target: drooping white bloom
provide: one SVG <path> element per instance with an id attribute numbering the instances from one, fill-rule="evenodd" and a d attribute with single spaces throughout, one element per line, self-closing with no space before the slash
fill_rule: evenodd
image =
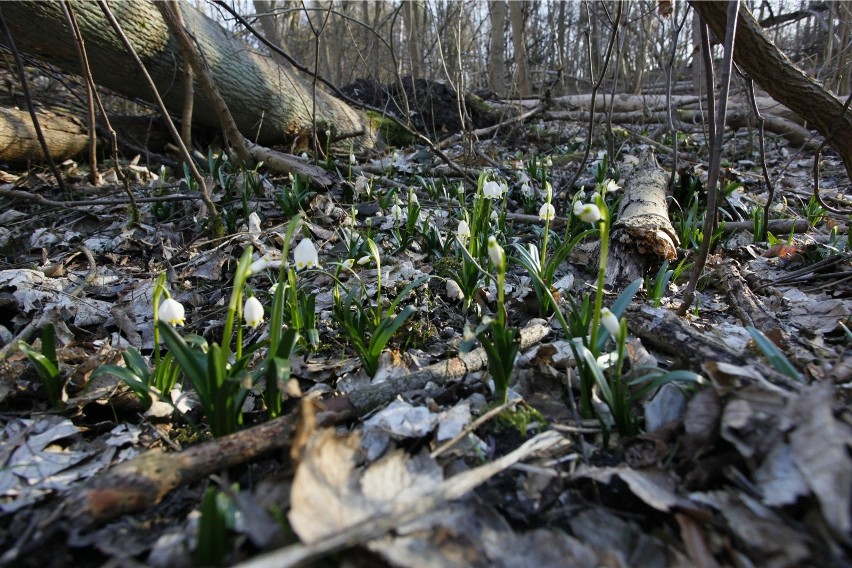
<path id="1" fill-rule="evenodd" d="M 353 266 L 355 262 L 355 260 L 351 258 L 347 258 L 349 259 L 344 260 L 342 264 L 343 267 L 347 269 L 351 269 Z"/>
<path id="2" fill-rule="evenodd" d="M 310 268 L 319 267 L 318 252 L 312 240 L 308 238 L 303 238 L 294 250 L 294 258 L 297 270 L 301 270 L 305 268 Z"/>
<path id="3" fill-rule="evenodd" d="M 159 307 L 159 319 L 165 321 L 173 326 L 182 326 L 185 322 L 185 310 L 183 305 L 179 302 L 171 298 L 166 298 L 161 303 Z"/>
<path id="4" fill-rule="evenodd" d="M 355 156 L 353 153 L 350 153 L 349 157 L 349 161 L 350 165 L 356 165 L 357 163 Z"/>
<path id="5" fill-rule="evenodd" d="M 556 214 L 554 206 L 550 203 L 546 203 L 541 206 L 539 212 L 539 216 L 542 220 L 549 221 L 555 218 Z"/>
<path id="6" fill-rule="evenodd" d="M 498 182 L 494 181 L 490 181 L 485 183 L 483 187 L 483 194 L 485 198 L 490 199 L 499 199 L 503 192 L 502 188 Z"/>
<path id="7" fill-rule="evenodd" d="M 552 167 L 553 163 L 551 158 L 549 155 L 545 161 L 544 165 L 549 168 L 550 167 Z"/>
<path id="8" fill-rule="evenodd" d="M 605 188 L 607 193 L 612 193 L 617 191 L 622 188 L 614 180 L 610 179 L 608 179 L 605 185 Z"/>
<path id="9" fill-rule="evenodd" d="M 409 204 L 419 203 L 419 200 L 416 194 L 412 191 L 409 195 Z"/>
<path id="10" fill-rule="evenodd" d="M 521 186 L 520 191 L 523 197 L 529 198 L 533 196 L 533 191 L 532 187 L 528 184 L 524 182 Z"/>
<path id="11" fill-rule="evenodd" d="M 373 257 L 369 255 L 365 255 L 358 259 L 357 262 L 358 265 L 365 265 L 372 261 Z"/>
<path id="12" fill-rule="evenodd" d="M 488 245 L 487 245 L 489 257 L 494 265 L 500 270 L 503 269 L 505 262 L 505 253 L 503 249 L 497 241 L 495 235 L 490 235 L 488 241 Z"/>
<path id="13" fill-rule="evenodd" d="M 595 223 L 601 219 L 601 215 L 600 210 L 596 204 L 585 204 L 577 201 L 574 205 L 573 211 L 575 216 L 579 217 L 581 221 L 588 223 Z"/>
<path id="14" fill-rule="evenodd" d="M 244 306 L 243 313 L 245 324 L 255 329 L 263 320 L 264 316 L 264 309 L 261 303 L 256 297 L 252 296 L 247 299 Z"/>
<path id="15" fill-rule="evenodd" d="M 619 319 L 615 315 L 609 308 L 603 307 L 601 310 L 600 320 L 609 333 L 614 337 L 618 337 L 621 328 Z"/>
<path id="16" fill-rule="evenodd" d="M 398 204 L 394 204 L 390 210 L 390 215 L 393 220 L 396 221 L 403 219 L 404 215 L 402 209 Z"/>
<path id="17" fill-rule="evenodd" d="M 456 234 L 459 239 L 463 240 L 470 237 L 470 228 L 468 222 L 464 220 L 461 220 L 458 225 L 456 230 Z"/>
<path id="18" fill-rule="evenodd" d="M 256 274 L 264 270 L 268 265 L 268 259 L 264 256 L 253 262 L 251 264 L 249 267 L 249 275 Z"/>
<path id="19" fill-rule="evenodd" d="M 502 182 L 498 185 L 500 185 L 501 191 L 501 197 L 507 195 L 509 188 L 507 183 L 506 182 Z"/>

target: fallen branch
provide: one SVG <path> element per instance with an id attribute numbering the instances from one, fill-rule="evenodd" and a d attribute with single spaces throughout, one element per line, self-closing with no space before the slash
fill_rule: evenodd
<path id="1" fill-rule="evenodd" d="M 68 514 L 76 523 L 98 524 L 124 514 L 143 510 L 158 503 L 172 491 L 183 485 L 195 482 L 215 472 L 243 463 L 268 452 L 290 446 L 298 421 L 297 414 L 290 414 L 262 424 L 173 453 L 152 450 L 118 465 L 90 480 L 84 490 L 69 497 L 66 502 Z M 318 426 L 328 426 L 363 416 L 408 391 L 422 389 L 429 382 L 440 384 L 487 367 L 487 357 L 484 350 L 480 348 L 458 357 L 424 368 L 409 375 L 376 385 L 369 386 L 349 394 L 334 397 L 325 402 L 325 411 L 318 416 Z M 521 348 L 528 348 L 549 334 L 550 328 L 543 325 L 533 325 L 521 330 Z"/>

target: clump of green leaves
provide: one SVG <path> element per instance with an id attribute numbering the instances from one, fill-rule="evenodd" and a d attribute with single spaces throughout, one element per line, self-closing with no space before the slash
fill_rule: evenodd
<path id="1" fill-rule="evenodd" d="M 373 377 L 377 371 L 381 354 L 388 343 L 396 332 L 415 311 L 413 306 L 406 306 L 399 313 L 395 313 L 398 306 L 414 289 L 428 280 L 428 276 L 418 278 L 405 287 L 389 305 L 385 308 L 382 293 L 381 257 L 377 246 L 372 239 L 368 239 L 367 244 L 377 269 L 377 282 L 376 305 L 372 307 L 361 282 L 348 288 L 338 281 L 333 292 L 334 306 L 333 313 L 335 319 L 361 361 L 367 375 Z"/>

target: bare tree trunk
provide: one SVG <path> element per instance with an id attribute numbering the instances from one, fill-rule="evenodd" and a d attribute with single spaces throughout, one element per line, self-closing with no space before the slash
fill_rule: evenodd
<path id="1" fill-rule="evenodd" d="M 514 59 L 515 67 L 514 82 L 521 97 L 526 98 L 531 97 L 533 93 L 532 85 L 529 76 L 528 61 L 525 43 L 524 22 L 524 10 L 526 2 L 516 1 L 511 1 L 509 4 L 509 12 L 511 24 Z"/>
<path id="2" fill-rule="evenodd" d="M 406 37 L 406 49 L 409 62 L 409 72 L 413 78 L 422 78 L 422 73 L 421 60 L 419 55 L 422 51 L 423 45 L 421 30 L 418 24 L 417 11 L 418 13 L 418 5 L 415 1 L 411 0 L 403 3 L 403 19 Z"/>
<path id="3" fill-rule="evenodd" d="M 297 137 L 300 131 L 311 126 L 310 106 L 304 103 L 311 100 L 310 88 L 292 69 L 277 65 L 270 59 L 254 53 L 211 20 L 186 3 L 180 3 L 185 23 L 203 50 L 218 90 L 233 114 L 240 131 L 248 138 L 263 144 L 285 143 Z M 173 112 L 180 113 L 183 106 L 183 82 L 180 52 L 154 4 L 149 2 L 117 2 L 112 6 L 115 14 L 157 84 L 166 105 Z M 3 13 L 20 48 L 70 72 L 79 73 L 79 62 L 58 3 L 16 1 L 3 3 Z M 94 3 L 82 2 L 75 5 L 82 33 L 86 40 L 95 81 L 108 88 L 140 98 L 149 97 L 147 86 L 139 75 L 130 70 L 129 58 Z M 317 100 L 317 121 L 323 129 L 330 128 L 336 136 L 343 133 L 370 132 L 367 116 L 324 92 L 319 92 Z M 195 115 L 199 123 L 215 128 L 219 127 L 218 117 L 205 100 L 196 98 Z M 358 149 L 371 148 L 376 140 L 368 134 L 353 139 Z M 197 96 L 204 97 L 197 88 Z"/>
<path id="4" fill-rule="evenodd" d="M 489 78 L 491 87 L 498 95 L 506 96 L 506 87 L 505 64 L 506 56 L 505 31 L 507 16 L 507 8 L 505 0 L 497 0 L 490 3 L 490 23 L 491 27 L 490 34 L 489 61 Z"/>

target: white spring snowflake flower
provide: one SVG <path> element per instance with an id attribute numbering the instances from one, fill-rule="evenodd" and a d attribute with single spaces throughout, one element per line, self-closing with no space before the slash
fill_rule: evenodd
<path id="1" fill-rule="evenodd" d="M 252 296 L 247 299 L 244 305 L 243 314 L 246 325 L 255 328 L 263 321 L 264 315 L 264 309 L 261 303 L 256 297 Z"/>
<path id="2" fill-rule="evenodd" d="M 539 212 L 539 216 L 542 220 L 549 221 L 555 219 L 556 213 L 554 206 L 550 203 L 546 203 L 541 206 Z"/>
<path id="3" fill-rule="evenodd" d="M 621 325 L 619 320 L 609 308 L 603 307 L 600 314 L 600 320 L 609 333 L 614 337 L 619 337 Z"/>
<path id="4" fill-rule="evenodd" d="M 459 239 L 463 240 L 470 237 L 471 233 L 469 225 L 467 221 L 461 220 L 458 225 L 456 231 L 456 235 Z"/>
<path id="5" fill-rule="evenodd" d="M 318 252 L 312 240 L 308 238 L 303 238 L 294 250 L 294 259 L 297 271 L 306 268 L 319 268 Z"/>
<path id="6" fill-rule="evenodd" d="M 185 322 L 185 310 L 183 305 L 179 302 L 171 298 L 166 298 L 161 303 L 159 307 L 159 319 L 165 321 L 173 326 L 182 326 Z"/>
<path id="7" fill-rule="evenodd" d="M 485 183 L 483 187 L 483 194 L 485 198 L 490 199 L 498 199 L 503 195 L 503 190 L 499 183 L 495 181 L 490 181 Z"/>
<path id="8" fill-rule="evenodd" d="M 579 217 L 582 222 L 589 223 L 595 223 L 601 219 L 601 212 L 597 205 L 591 203 L 587 204 L 577 201 L 574 205 L 573 211 L 575 216 Z"/>

